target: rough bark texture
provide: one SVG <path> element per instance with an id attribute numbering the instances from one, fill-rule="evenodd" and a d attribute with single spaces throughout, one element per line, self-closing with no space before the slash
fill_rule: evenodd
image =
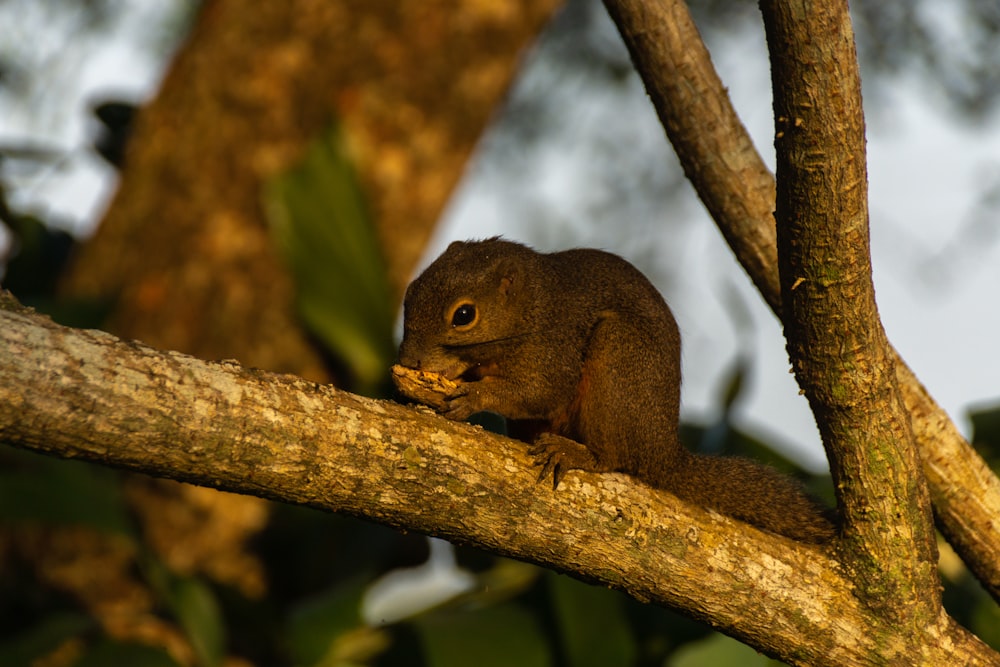
<path id="1" fill-rule="evenodd" d="M 526 445 L 393 403 L 367 399 L 293 377 L 245 369 L 234 362 L 206 362 L 175 352 L 162 352 L 100 332 L 68 330 L 25 310 L 6 297 L 0 300 L 0 439 L 35 450 L 368 518 L 393 526 L 433 534 L 553 568 L 626 591 L 638 599 L 676 607 L 792 664 L 816 665 L 1000 664 L 1000 658 L 942 613 L 914 632 L 860 603 L 842 569 L 829 553 L 761 532 L 694 507 L 616 475 L 569 474 L 559 492 L 537 483 Z"/>
<path id="2" fill-rule="evenodd" d="M 682 0 L 604 0 L 621 32 L 684 170 L 742 265 L 776 314 L 782 312 L 778 274 L 774 211 L 775 181 L 743 127 L 719 79 L 687 9 Z M 960 555 L 994 597 L 1000 600 L 1000 482 L 894 350 L 889 350 L 904 402 L 912 420 L 914 434 L 940 527 Z"/>
<path id="3" fill-rule="evenodd" d="M 918 627 L 933 618 L 941 609 L 931 505 L 907 414 L 900 395 L 877 309 L 871 274 L 864 123 L 853 33 L 846 1 L 800 3 L 761 1 L 771 58 L 776 130 L 777 238 L 785 336 L 795 375 L 810 403 L 827 451 L 844 525 L 841 555 L 866 601 L 892 611 L 902 625 Z M 823 41 L 810 39 L 813 34 L 824 34 Z"/>

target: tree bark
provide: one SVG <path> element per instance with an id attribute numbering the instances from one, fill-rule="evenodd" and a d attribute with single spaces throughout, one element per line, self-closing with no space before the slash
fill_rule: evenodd
<path id="1" fill-rule="evenodd" d="M 940 612 L 936 546 L 929 497 L 917 455 L 910 422 L 899 392 L 888 351 L 888 343 L 879 318 L 871 274 L 864 123 L 854 38 L 846 1 L 801 3 L 761 0 L 772 66 L 777 162 L 777 241 L 785 336 L 793 369 L 814 413 L 828 456 L 843 522 L 841 555 L 866 601 L 889 610 L 903 626 L 919 626 Z M 811 40 L 813 34 L 824 34 L 824 40 Z"/>
<path id="2" fill-rule="evenodd" d="M 684 170 L 733 251 L 769 305 L 779 316 L 782 312 L 774 216 L 776 184 L 732 106 L 685 4 L 679 0 L 605 0 L 605 4 L 622 34 Z M 912 426 L 940 529 L 987 590 L 1000 602 L 1000 482 L 896 352 L 890 348 L 890 358 Z"/>
<path id="3" fill-rule="evenodd" d="M 948 664 L 997 665 L 1000 657 L 941 612 L 915 631 L 861 603 L 847 574 L 830 552 L 791 541 L 690 505 L 618 475 L 569 473 L 559 491 L 535 483 L 536 472 L 524 444 L 391 402 L 368 399 L 297 378 L 244 368 L 234 362 L 206 362 L 176 352 L 163 352 L 101 332 L 71 330 L 25 310 L 5 295 L 0 302 L 0 440 L 33 450 L 366 518 L 396 527 L 423 532 L 546 566 L 625 591 L 638 599 L 675 607 L 793 665 Z"/>

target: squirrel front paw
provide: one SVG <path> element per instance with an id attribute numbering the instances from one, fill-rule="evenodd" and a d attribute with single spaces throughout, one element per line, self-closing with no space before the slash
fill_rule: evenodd
<path id="1" fill-rule="evenodd" d="M 463 421 L 475 413 L 483 411 L 479 401 L 478 392 L 474 391 L 473 383 L 465 382 L 460 384 L 445 397 L 445 407 L 442 413 L 448 420 Z"/>
<path id="2" fill-rule="evenodd" d="M 534 442 L 528 452 L 535 457 L 535 466 L 542 466 L 537 481 L 541 482 L 551 476 L 553 480 L 553 490 L 557 489 L 561 480 L 567 470 L 575 469 L 589 471 L 600 471 L 597 461 L 586 446 L 570 439 L 551 433 L 542 433 Z"/>

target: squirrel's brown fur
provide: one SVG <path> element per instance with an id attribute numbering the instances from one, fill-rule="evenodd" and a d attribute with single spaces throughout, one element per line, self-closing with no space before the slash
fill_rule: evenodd
<path id="1" fill-rule="evenodd" d="M 454 243 L 409 286 L 405 298 L 404 337 L 400 349 L 401 365 L 438 373 L 459 382 L 443 413 L 451 419 L 463 419 L 479 411 L 493 411 L 507 418 L 520 437 L 534 441 L 532 453 L 539 457 L 544 478 L 553 475 L 556 486 L 565 470 L 622 471 L 688 501 L 782 535 L 809 542 L 824 542 L 836 532 L 826 512 L 794 481 L 767 467 L 746 459 L 696 455 L 681 446 L 678 437 L 680 394 L 680 336 L 674 317 L 660 294 L 636 268 L 616 255 L 586 248 L 543 254 L 519 244 L 495 238 L 482 241 Z"/>

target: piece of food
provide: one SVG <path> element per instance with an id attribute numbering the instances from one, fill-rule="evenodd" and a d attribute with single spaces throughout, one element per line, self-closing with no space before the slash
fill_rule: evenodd
<path id="1" fill-rule="evenodd" d="M 436 373 L 405 367 L 397 364 L 392 367 L 392 378 L 399 392 L 408 398 L 431 407 L 440 411 L 446 407 L 446 397 L 452 394 L 457 388 L 458 384 L 442 375 Z"/>

